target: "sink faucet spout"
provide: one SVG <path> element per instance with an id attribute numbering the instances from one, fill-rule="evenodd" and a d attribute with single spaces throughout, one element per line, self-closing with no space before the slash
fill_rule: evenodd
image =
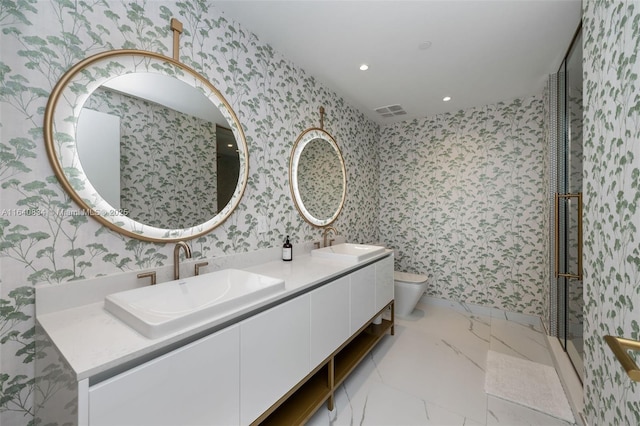
<path id="1" fill-rule="evenodd" d="M 180 271 L 180 248 L 184 249 L 185 253 L 185 258 L 190 259 L 192 256 L 191 250 L 188 244 L 183 241 L 179 241 L 176 245 L 174 249 L 174 280 L 178 280 Z"/>
<path id="2" fill-rule="evenodd" d="M 323 246 L 326 247 L 327 247 L 327 239 L 329 232 L 333 231 L 334 235 L 335 236 L 339 235 L 338 234 L 337 230 L 334 228 L 330 226 L 328 226 L 324 228 L 323 235 Z M 334 240 L 330 238 L 329 242 L 330 246 L 332 244 Z"/>

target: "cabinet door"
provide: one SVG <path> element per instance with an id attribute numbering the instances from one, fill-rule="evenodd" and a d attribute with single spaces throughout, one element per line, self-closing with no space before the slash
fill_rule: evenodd
<path id="1" fill-rule="evenodd" d="M 349 277 L 344 277 L 318 288 L 310 293 L 311 300 L 310 342 L 310 364 L 311 370 L 317 366 L 340 346 L 350 336 L 349 331 Z"/>
<path id="2" fill-rule="evenodd" d="M 375 277 L 376 288 L 375 295 L 376 293 L 375 302 L 376 306 L 374 311 L 378 312 L 386 306 L 394 297 L 394 264 L 393 257 L 389 256 L 381 260 L 375 264 L 376 278 Z"/>
<path id="3" fill-rule="evenodd" d="M 372 318 L 376 311 L 375 308 L 375 264 L 372 264 L 349 275 L 350 279 L 350 335 L 353 334 L 363 326 L 366 322 Z"/>
<path id="4" fill-rule="evenodd" d="M 204 338 L 107 380 L 89 388 L 89 425 L 94 426 L 134 425 L 165 426 L 216 425 L 239 424 L 239 326 L 236 325 Z"/>
<path id="5" fill-rule="evenodd" d="M 245 320 L 240 323 L 241 359 L 241 424 L 250 424 L 308 374 L 310 370 L 309 361 L 309 325 L 310 295 L 305 294 Z"/>

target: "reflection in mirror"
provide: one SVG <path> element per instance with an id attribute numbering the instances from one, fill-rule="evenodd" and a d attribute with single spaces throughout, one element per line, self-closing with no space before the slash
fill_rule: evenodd
<path id="1" fill-rule="evenodd" d="M 227 219 L 238 205 L 246 187 L 248 176 L 248 151 L 243 131 L 235 113 L 219 91 L 196 71 L 173 59 L 153 52 L 133 50 L 113 50 L 94 55 L 73 66 L 54 87 L 45 112 L 44 136 L 49 160 L 60 183 L 81 209 L 110 229 L 133 238 L 149 241 L 166 242 L 191 239 L 209 232 Z"/>
<path id="2" fill-rule="evenodd" d="M 313 217 L 323 220 L 332 217 L 339 208 L 341 203 L 343 177 L 340 158 L 329 142 L 320 138 L 315 138 L 308 143 L 300 155 L 298 170 L 298 188 L 302 202 L 308 211 Z"/>
<path id="3" fill-rule="evenodd" d="M 240 174 L 239 149 L 233 133 L 231 129 L 216 124 L 217 160 L 217 189 L 218 211 L 222 210 L 229 202 L 233 195 L 237 185 Z"/>
<path id="4" fill-rule="evenodd" d="M 235 140 L 226 120 L 204 95 L 201 91 L 181 81 L 165 75 L 146 73 L 131 73 L 111 79 L 95 90 L 85 102 L 78 120 L 77 144 L 80 161 L 89 179 L 99 194 L 113 206 L 126 212 L 132 220 L 161 228 L 188 228 L 204 222 L 213 216 L 229 202 L 238 181 L 239 161 Z M 225 188 L 222 196 L 218 187 Z"/>
<path id="5" fill-rule="evenodd" d="M 301 134 L 295 144 L 291 158 L 290 169 L 290 181 L 292 193 L 296 207 L 304 219 L 313 225 L 320 227 L 329 225 L 336 220 L 344 204 L 346 197 L 346 171 L 341 153 L 334 139 L 324 130 L 312 127 Z"/>

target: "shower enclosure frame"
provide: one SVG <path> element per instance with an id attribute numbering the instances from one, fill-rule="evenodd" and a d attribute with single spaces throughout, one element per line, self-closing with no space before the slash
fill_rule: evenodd
<path id="1" fill-rule="evenodd" d="M 550 263 L 549 332 L 558 338 L 581 381 L 583 376 L 582 357 L 582 313 L 584 305 L 582 291 L 582 103 L 582 33 L 579 25 L 557 74 L 550 77 L 550 176 L 549 189 L 550 219 Z"/>

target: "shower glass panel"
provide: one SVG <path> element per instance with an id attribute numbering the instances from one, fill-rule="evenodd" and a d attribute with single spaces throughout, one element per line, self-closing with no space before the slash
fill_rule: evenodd
<path id="1" fill-rule="evenodd" d="M 582 184 L 583 144 L 582 52 L 582 35 L 578 33 L 560 70 L 558 82 L 559 114 L 558 171 L 556 203 L 557 251 L 558 325 L 558 336 L 581 380 L 583 376 L 583 306 L 582 257 Z"/>

